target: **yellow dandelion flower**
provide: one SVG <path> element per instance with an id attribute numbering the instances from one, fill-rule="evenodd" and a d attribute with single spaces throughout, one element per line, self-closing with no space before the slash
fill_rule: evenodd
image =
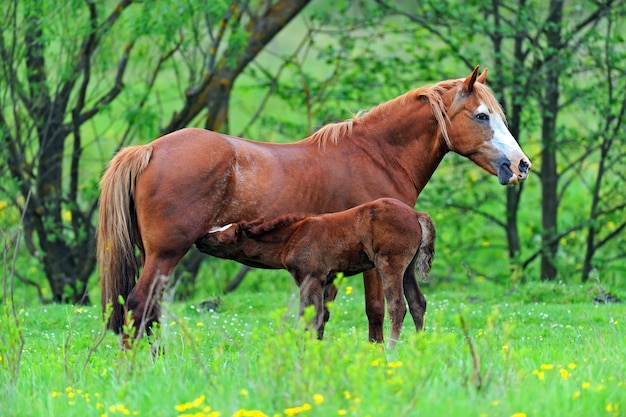
<path id="1" fill-rule="evenodd" d="M 564 379 L 569 377 L 570 375 L 570 374 L 567 370 L 563 369 L 560 369 L 559 371 L 562 378 L 564 378 Z"/>
<path id="2" fill-rule="evenodd" d="M 248 396 L 249 392 L 247 391 L 249 390 L 243 389 L 240 390 L 240 395 L 244 396 Z"/>
<path id="3" fill-rule="evenodd" d="M 502 350 L 507 351 L 509 350 L 509 345 L 503 345 L 502 348 Z"/>
<path id="4" fill-rule="evenodd" d="M 266 414 L 259 410 L 250 410 L 240 409 L 231 416 L 234 417 L 268 417 Z"/>
<path id="5" fill-rule="evenodd" d="M 343 409 L 339 409 L 337 413 L 337 414 L 342 416 L 347 414 L 347 410 Z"/>
<path id="6" fill-rule="evenodd" d="M 344 391 L 343 394 L 345 399 L 350 399 L 351 397 L 351 396 L 350 392 L 346 391 Z"/>
<path id="7" fill-rule="evenodd" d="M 511 417 L 525 417 L 527 416 L 526 413 L 521 412 L 517 412 L 513 414 L 512 413 Z"/>
<path id="8" fill-rule="evenodd" d="M 174 406 L 175 410 L 182 413 L 192 407 L 191 403 L 188 402 L 186 403 L 179 404 Z"/>
<path id="9" fill-rule="evenodd" d="M 196 325 L 198 327 L 202 327 L 203 325 L 203 323 L 201 322 L 197 322 Z"/>
<path id="10" fill-rule="evenodd" d="M 614 411 L 614 408 L 612 403 L 610 403 L 606 405 L 605 410 L 608 412 L 610 412 Z"/>
<path id="11" fill-rule="evenodd" d="M 553 369 L 553 365 L 551 364 L 542 364 L 540 367 L 540 369 L 545 370 L 551 370 Z"/>
<path id="12" fill-rule="evenodd" d="M 578 366 L 577 365 L 573 363 L 569 363 L 568 366 L 569 369 L 574 369 Z"/>
<path id="13" fill-rule="evenodd" d="M 491 406 L 495 407 L 499 405 L 499 401 L 497 400 L 492 401 L 491 404 L 490 402 Z"/>
<path id="14" fill-rule="evenodd" d="M 346 289 L 346 295 L 350 295 L 353 289 L 353 287 L 349 286 L 347 286 Z"/>
<path id="15" fill-rule="evenodd" d="M 322 404 L 324 400 L 324 397 L 320 394 L 314 394 L 313 397 L 313 401 L 318 405 Z"/>
<path id="16" fill-rule="evenodd" d="M 388 366 L 392 368 L 398 368 L 402 366 L 402 362 L 401 361 L 398 361 L 394 362 L 390 362 Z"/>
<path id="17" fill-rule="evenodd" d="M 572 400 L 575 400 L 581 396 L 581 391 L 575 391 L 572 396 Z"/>
<path id="18" fill-rule="evenodd" d="M 544 379 L 545 376 L 543 371 L 534 370 L 533 373 L 535 375 L 541 380 L 545 380 Z"/>
<path id="19" fill-rule="evenodd" d="M 53 391 L 52 393 L 52 397 L 55 398 L 61 394 L 56 391 Z"/>
<path id="20" fill-rule="evenodd" d="M 196 408 L 200 407 L 200 406 L 204 401 L 206 399 L 205 395 L 201 395 L 201 396 L 197 398 L 192 402 L 192 406 Z"/>
<path id="21" fill-rule="evenodd" d="M 380 361 L 379 359 L 375 359 L 375 360 L 371 362 L 371 366 L 376 367 L 380 365 Z"/>
<path id="22" fill-rule="evenodd" d="M 308 403 L 306 403 L 301 406 L 294 407 L 290 408 L 284 410 L 285 415 L 288 416 L 293 416 L 302 413 L 311 409 L 313 407 Z"/>

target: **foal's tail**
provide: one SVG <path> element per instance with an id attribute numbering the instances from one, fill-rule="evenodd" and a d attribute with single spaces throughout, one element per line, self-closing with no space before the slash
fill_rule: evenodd
<path id="1" fill-rule="evenodd" d="M 138 229 L 135 207 L 135 187 L 137 178 L 149 163 L 152 152 L 152 147 L 147 145 L 124 148 L 113 158 L 100 182 L 101 189 L 99 219 L 97 234 L 97 257 L 100 265 L 101 285 L 101 299 L 103 314 L 107 312 L 107 305 L 111 302 L 112 310 L 107 326 L 117 333 L 121 333 L 124 323 L 124 308 L 119 299 L 126 300 L 135 285 L 135 281 L 138 276 L 139 267 L 135 254 L 135 246 L 142 246 L 141 238 Z"/>
<path id="2" fill-rule="evenodd" d="M 434 256 L 436 232 L 431 218 L 428 214 L 417 212 L 418 221 L 420 224 L 422 231 L 422 237 L 415 263 L 415 270 L 422 279 L 426 278 L 431 268 Z"/>

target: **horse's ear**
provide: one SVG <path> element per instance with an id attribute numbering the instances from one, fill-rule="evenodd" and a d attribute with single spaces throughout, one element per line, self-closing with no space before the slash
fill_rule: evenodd
<path id="1" fill-rule="evenodd" d="M 486 84 L 487 76 L 487 72 L 488 68 L 485 68 L 479 76 L 477 77 L 476 82 L 483 84 Z"/>
<path id="2" fill-rule="evenodd" d="M 470 75 L 467 77 L 463 83 L 463 92 L 469 94 L 473 92 L 474 85 L 477 79 L 479 66 L 476 66 Z"/>

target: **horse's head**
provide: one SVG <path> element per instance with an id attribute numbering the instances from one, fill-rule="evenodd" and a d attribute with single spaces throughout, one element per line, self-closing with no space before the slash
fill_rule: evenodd
<path id="1" fill-rule="evenodd" d="M 531 167 L 531 162 L 521 149 L 519 145 L 508 129 L 505 121 L 505 117 L 501 107 L 491 92 L 484 84 L 486 80 L 486 69 L 478 76 L 478 65 L 467 78 L 458 83 L 457 87 L 451 89 L 444 94 L 443 99 L 447 108 L 447 125 L 443 135 L 449 149 L 470 159 L 490 173 L 497 176 L 501 184 L 516 184 L 525 180 Z"/>

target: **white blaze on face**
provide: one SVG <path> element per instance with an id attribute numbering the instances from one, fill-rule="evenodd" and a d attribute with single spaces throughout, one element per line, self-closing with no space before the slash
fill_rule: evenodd
<path id="1" fill-rule="evenodd" d="M 232 226 L 234 225 L 231 222 L 230 224 L 220 227 L 213 227 L 209 230 L 209 234 L 210 233 L 220 232 L 226 230 Z"/>
<path id="2" fill-rule="evenodd" d="M 510 159 L 524 155 L 519 145 L 510 132 L 501 116 L 496 113 L 490 112 L 487 106 L 481 102 L 480 106 L 476 109 L 476 114 L 481 113 L 489 114 L 489 124 L 494 133 L 491 141 L 494 146 L 506 156 Z"/>

